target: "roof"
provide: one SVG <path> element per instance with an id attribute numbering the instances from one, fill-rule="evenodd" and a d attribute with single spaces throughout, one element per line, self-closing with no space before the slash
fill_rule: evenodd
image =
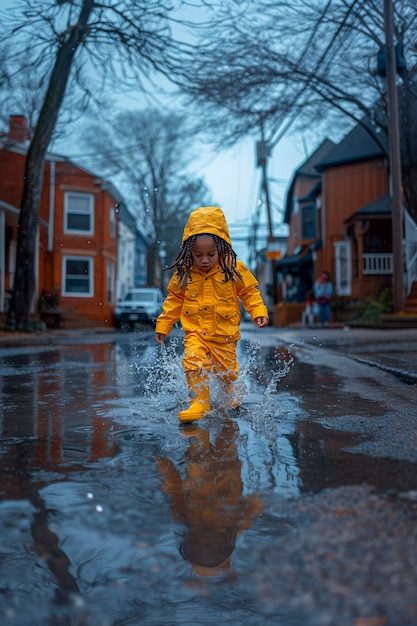
<path id="1" fill-rule="evenodd" d="M 325 139 L 307 158 L 296 170 L 294 176 L 301 175 L 317 177 L 317 173 L 316 168 L 317 163 L 324 159 L 328 153 L 336 147 L 335 143 L 329 139 Z"/>
<path id="2" fill-rule="evenodd" d="M 388 153 L 386 136 L 381 132 L 376 139 L 376 132 L 368 121 L 364 120 L 358 124 L 346 135 L 344 139 L 327 154 L 322 160 L 316 163 L 316 170 L 320 172 L 327 168 L 337 165 L 368 160 L 384 156 Z"/>
<path id="3" fill-rule="evenodd" d="M 322 187 L 322 183 L 321 180 L 320 180 L 315 183 L 307 194 L 303 197 L 298 199 L 300 201 L 298 202 L 303 202 L 314 201 L 317 197 L 321 191 Z"/>
<path id="4" fill-rule="evenodd" d="M 93 172 L 75 162 L 69 157 L 48 151 L 47 150 L 45 157 L 45 162 L 65 163 L 85 173 L 94 179 L 94 183 L 98 185 L 110 195 L 117 204 L 125 203 L 122 196 L 111 181 L 98 176 Z M 29 142 L 11 142 L 7 140 L 0 140 L 0 149 L 17 154 L 22 156 L 26 156 L 30 146 Z"/>
<path id="5" fill-rule="evenodd" d="M 379 217 L 390 217 L 392 212 L 392 208 L 391 199 L 389 194 L 385 194 L 385 195 L 378 198 L 366 205 L 362 207 L 352 214 L 344 223 L 347 223 L 353 220 L 362 218 Z"/>

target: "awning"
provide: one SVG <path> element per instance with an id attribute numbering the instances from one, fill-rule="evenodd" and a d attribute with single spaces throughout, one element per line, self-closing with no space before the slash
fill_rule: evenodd
<path id="1" fill-rule="evenodd" d="M 391 199 L 389 194 L 385 194 L 362 207 L 345 220 L 343 224 L 349 225 L 355 221 L 363 219 L 386 219 L 391 217 L 392 213 Z"/>
<path id="2" fill-rule="evenodd" d="M 284 258 L 276 261 L 275 264 L 276 269 L 281 271 L 288 270 L 292 268 L 294 269 L 302 265 L 306 264 L 310 264 L 312 261 L 312 252 L 317 249 L 321 247 L 322 243 L 321 240 L 318 240 L 308 245 L 302 245 L 297 248 L 292 255 L 284 257 Z"/>

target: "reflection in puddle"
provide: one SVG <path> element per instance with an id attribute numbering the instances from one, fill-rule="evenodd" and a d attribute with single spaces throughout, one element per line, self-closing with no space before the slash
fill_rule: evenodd
<path id="1" fill-rule="evenodd" d="M 212 577 L 231 573 L 231 559 L 237 536 L 252 525 L 253 520 L 262 511 L 262 505 L 258 496 L 251 494 L 243 496 L 243 485 L 241 477 L 241 462 L 238 455 L 237 441 L 239 430 L 237 423 L 225 417 L 213 443 L 210 439 L 210 432 L 196 425 L 183 431 L 183 435 L 188 437 L 188 447 L 184 454 L 184 461 L 180 471 L 169 458 L 157 457 L 158 468 L 164 480 L 163 490 L 170 498 L 173 519 L 181 523 L 187 529 L 181 534 L 180 551 L 198 576 Z"/>

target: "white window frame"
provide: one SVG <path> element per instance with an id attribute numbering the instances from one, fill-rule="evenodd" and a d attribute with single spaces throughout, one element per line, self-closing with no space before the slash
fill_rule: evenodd
<path id="1" fill-rule="evenodd" d="M 64 233 L 69 234 L 90 235 L 94 235 L 94 194 L 80 192 L 70 191 L 64 193 Z M 90 228 L 86 230 L 70 228 L 67 227 L 68 216 L 76 213 L 83 215 L 88 215 L 90 220 Z M 88 206 L 87 211 L 79 210 L 69 209 L 69 201 L 71 197 L 86 199 L 88 200 Z"/>
<path id="2" fill-rule="evenodd" d="M 334 242 L 335 254 L 335 289 L 338 296 L 348 296 L 352 294 L 352 272 L 351 249 L 351 242 L 348 240 Z"/>
<path id="3" fill-rule="evenodd" d="M 69 297 L 92 297 L 94 293 L 94 259 L 91 257 L 71 255 L 71 256 L 63 256 L 62 275 L 62 295 Z M 88 292 L 67 291 L 67 265 L 68 261 L 86 261 L 88 264 L 88 272 L 89 288 Z"/>

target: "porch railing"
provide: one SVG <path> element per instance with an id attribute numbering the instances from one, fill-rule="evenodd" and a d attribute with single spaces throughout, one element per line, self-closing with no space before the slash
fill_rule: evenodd
<path id="1" fill-rule="evenodd" d="M 392 274 L 393 270 L 393 254 L 367 254 L 363 254 L 363 274 L 369 275 L 386 274 Z"/>
<path id="2" fill-rule="evenodd" d="M 404 212 L 404 225 L 405 237 L 404 246 L 406 270 L 406 283 L 407 295 L 411 293 L 412 284 L 417 281 L 417 226 L 416 224 L 406 209 Z"/>

